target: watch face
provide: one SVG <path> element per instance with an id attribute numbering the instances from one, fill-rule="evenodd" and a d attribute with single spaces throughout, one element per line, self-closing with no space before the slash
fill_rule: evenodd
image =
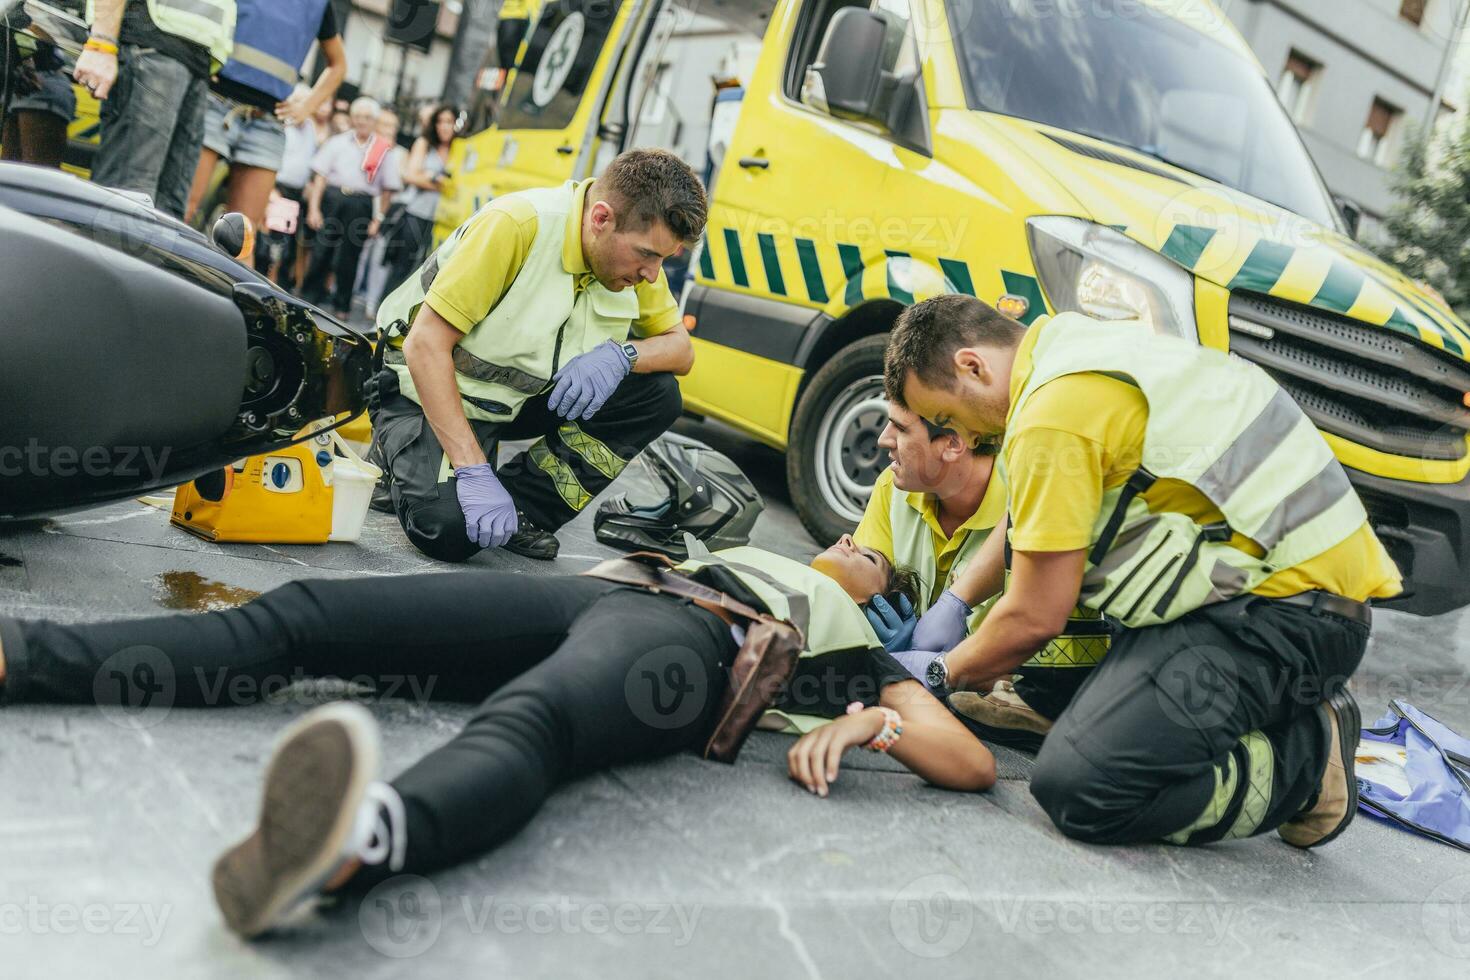
<path id="1" fill-rule="evenodd" d="M 942 688 L 945 684 L 947 680 L 947 672 L 944 664 L 941 659 L 936 659 L 929 664 L 926 673 L 927 683 L 932 688 Z"/>

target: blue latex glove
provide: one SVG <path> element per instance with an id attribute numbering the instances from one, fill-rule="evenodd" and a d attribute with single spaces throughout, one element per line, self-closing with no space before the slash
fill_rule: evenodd
<path id="1" fill-rule="evenodd" d="M 947 652 L 964 639 L 967 634 L 968 619 L 973 610 L 950 590 L 945 590 L 935 604 L 928 609 L 919 621 L 912 638 L 913 645 L 917 648 L 942 652 Z"/>
<path id="2" fill-rule="evenodd" d="M 631 365 L 620 344 L 608 339 L 596 347 L 573 358 L 556 373 L 554 386 L 548 400 L 550 409 L 566 420 L 590 419 L 602 406 L 631 371 Z"/>
<path id="3" fill-rule="evenodd" d="M 909 650 L 905 651 L 891 652 L 892 656 L 922 684 L 928 689 L 927 674 L 927 669 L 932 662 L 940 656 L 939 652 L 923 650 Z"/>
<path id="4" fill-rule="evenodd" d="M 457 496 L 465 517 L 467 537 L 484 548 L 497 548 L 503 546 L 518 529 L 518 518 L 514 501 L 499 481 L 490 463 L 460 468 L 455 470 Z"/>
<path id="5" fill-rule="evenodd" d="M 886 651 L 890 652 L 908 650 L 913 647 L 912 638 L 918 619 L 908 598 L 900 595 L 897 610 L 882 595 L 875 595 L 864 609 L 864 613 Z"/>

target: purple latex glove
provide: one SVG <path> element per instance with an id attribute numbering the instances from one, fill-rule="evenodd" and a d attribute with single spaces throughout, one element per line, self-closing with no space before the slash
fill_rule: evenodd
<path id="1" fill-rule="evenodd" d="M 947 652 L 964 639 L 967 634 L 968 622 L 972 609 L 950 590 L 945 590 L 937 601 L 921 617 L 912 637 L 912 645 L 917 649 Z"/>
<path id="2" fill-rule="evenodd" d="M 597 412 L 631 371 L 631 365 L 620 344 L 608 339 L 596 347 L 573 358 L 557 372 L 554 379 L 555 383 L 548 400 L 549 407 L 566 420 L 589 419 Z"/>
<path id="3" fill-rule="evenodd" d="M 457 496 L 465 517 L 467 536 L 483 548 L 497 548 L 503 546 L 518 529 L 518 517 L 514 502 L 499 480 L 490 464 L 486 463 L 455 469 Z"/>
<path id="4" fill-rule="evenodd" d="M 928 688 L 927 675 L 927 669 L 932 662 L 939 657 L 941 653 L 925 650 L 911 650 L 907 651 L 894 652 L 890 655 L 914 676 L 913 677 Z"/>

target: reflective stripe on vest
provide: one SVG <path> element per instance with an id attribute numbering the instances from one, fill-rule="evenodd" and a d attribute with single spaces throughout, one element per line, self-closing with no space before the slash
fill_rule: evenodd
<path id="1" fill-rule="evenodd" d="M 509 197 L 530 201 L 537 214 L 537 233 L 512 284 L 492 310 L 457 345 L 455 355 L 456 380 L 468 419 L 503 422 L 515 417 L 526 400 L 546 390 L 560 365 L 607 340 L 625 341 L 640 310 L 636 289 L 611 292 L 596 281 L 576 295 L 574 276 L 566 271 L 561 260 L 568 216 L 575 199 L 576 183 L 568 182 L 560 187 L 529 190 L 496 199 L 484 208 L 502 207 Z M 411 276 L 380 303 L 378 326 L 398 337 L 407 332 L 441 268 L 449 262 L 476 217 L 472 217 L 427 258 L 417 275 Z M 417 403 L 419 399 L 403 357 L 389 353 L 384 362 L 398 374 L 401 392 Z"/>
<path id="2" fill-rule="evenodd" d="M 803 563 L 749 546 L 722 550 L 681 563 L 677 569 L 691 573 L 712 565 L 722 566 L 739 579 L 776 618 L 790 621 L 801 628 L 806 641 L 803 658 L 852 649 L 882 649 L 881 644 L 858 604 L 833 579 Z"/>
<path id="3" fill-rule="evenodd" d="M 1039 326 L 1032 369 L 1012 410 L 1013 419 L 1040 386 L 1067 374 L 1098 372 L 1122 377 L 1138 386 L 1149 405 L 1141 468 L 1122 486 L 1106 490 L 1094 527 L 1082 589 L 1083 602 L 1133 627 L 1168 622 L 1195 609 L 1249 592 L 1273 575 L 1323 553 L 1356 532 L 1368 516 L 1327 443 L 1294 401 L 1262 369 L 1237 358 L 1175 338 L 1157 336 L 1140 323 L 1101 323 L 1080 314 L 1062 314 Z M 1182 513 L 1152 512 L 1141 496 L 1159 479 L 1177 480 L 1196 488 L 1224 515 L 1224 523 L 1202 527 Z M 1230 544 L 1235 531 L 1262 546 L 1263 559 Z"/>
<path id="4" fill-rule="evenodd" d="M 234 33 L 235 49 L 230 59 L 220 71 L 222 77 L 259 90 L 280 101 L 289 97 L 300 78 L 300 70 L 320 29 L 328 0 L 241 0 L 238 22 Z"/>
<path id="5" fill-rule="evenodd" d="M 237 29 L 237 0 L 147 0 L 147 7 L 150 18 L 159 30 L 197 44 L 207 49 L 216 65 L 223 65 L 231 55 L 234 37 Z M 88 0 L 85 16 L 88 24 L 94 24 L 94 0 Z"/>

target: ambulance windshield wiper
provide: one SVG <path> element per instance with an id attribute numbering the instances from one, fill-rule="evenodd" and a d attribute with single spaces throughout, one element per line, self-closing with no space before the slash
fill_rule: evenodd
<path id="1" fill-rule="evenodd" d="M 1074 131 L 1086 136 L 1145 155 L 1173 167 L 1226 186 L 1233 187 L 1232 183 L 1217 175 L 1204 171 L 1193 165 L 1188 165 L 1171 158 L 1156 147 L 1150 146 L 1138 146 L 1115 137 L 1078 127 Z"/>

